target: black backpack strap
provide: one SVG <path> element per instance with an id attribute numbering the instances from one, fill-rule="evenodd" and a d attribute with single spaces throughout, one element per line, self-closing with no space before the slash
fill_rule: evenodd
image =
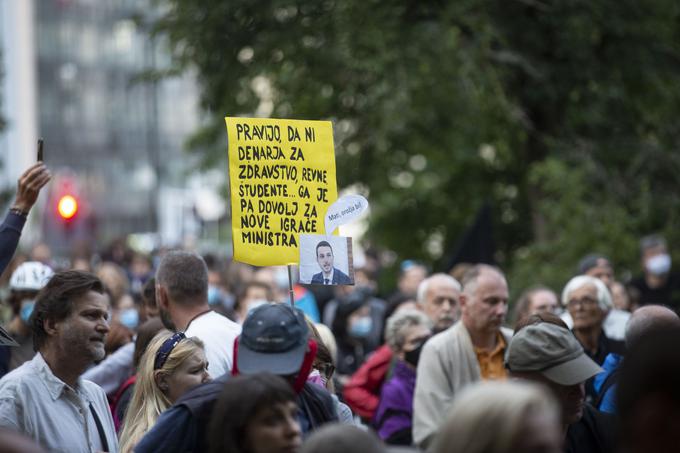
<path id="1" fill-rule="evenodd" d="M 109 448 L 105 432 L 104 431 L 103 426 L 100 419 L 97 414 L 91 402 L 89 406 L 91 412 L 94 418 L 95 423 L 99 434 L 103 449 L 103 451 L 108 452 L 110 451 Z"/>

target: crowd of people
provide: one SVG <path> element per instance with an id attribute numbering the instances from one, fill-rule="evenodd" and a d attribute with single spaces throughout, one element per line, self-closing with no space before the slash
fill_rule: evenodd
<path id="1" fill-rule="evenodd" d="M 395 288 L 379 288 L 380 260 L 369 257 L 355 267 L 355 285 L 293 285 L 294 306 L 290 304 L 288 272 L 285 267 L 256 268 L 213 255 L 178 249 L 142 254 L 118 242 L 100 255 L 77 255 L 66 265 L 53 263 L 48 246 L 37 244 L 27 253 L 15 252 L 24 222 L 50 172 L 39 163 L 20 178 L 16 201 L 0 227 L 0 267 L 5 317 L 0 342 L 0 452 L 124 452 L 341 452 L 431 451 L 436 453 L 565 452 L 676 452 L 680 411 L 680 349 L 672 346 L 680 339 L 680 278 L 671 271 L 671 259 L 664 239 L 655 235 L 641 240 L 642 277 L 624 283 L 616 280 L 613 263 L 604 255 L 587 255 L 576 267 L 559 293 L 537 282 L 510 304 L 509 282 L 501 268 L 486 264 L 464 264 L 446 273 L 432 273 L 421 262 L 403 261 Z"/>

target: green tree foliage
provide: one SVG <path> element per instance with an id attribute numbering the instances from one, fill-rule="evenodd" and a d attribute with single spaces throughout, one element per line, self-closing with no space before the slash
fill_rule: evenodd
<path id="1" fill-rule="evenodd" d="M 671 242 L 680 243 L 677 230 L 680 202 L 678 195 L 680 110 L 680 3 L 669 0 L 642 2 L 630 0 L 489 0 L 427 1 L 361 0 L 164 0 L 167 10 L 156 29 L 169 38 L 177 66 L 197 69 L 202 87 L 201 105 L 209 114 L 207 125 L 195 134 L 188 146 L 202 152 L 207 166 L 224 154 L 224 116 L 262 114 L 286 118 L 331 119 L 335 124 L 338 180 L 344 187 L 355 184 L 367 193 L 372 209 L 368 239 L 374 244 L 394 250 L 402 257 L 420 258 L 438 267 L 484 200 L 492 200 L 500 264 L 510 270 L 514 288 L 541 281 L 559 288 L 573 272 L 579 257 L 592 250 L 610 254 L 621 268 L 637 269 L 637 238 L 654 230 L 667 233 Z"/>

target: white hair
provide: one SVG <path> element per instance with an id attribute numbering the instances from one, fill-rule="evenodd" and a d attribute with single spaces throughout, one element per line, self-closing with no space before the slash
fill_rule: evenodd
<path id="1" fill-rule="evenodd" d="M 456 279 L 451 276 L 447 274 L 441 273 L 436 273 L 425 279 L 420 283 L 417 289 L 417 294 L 416 299 L 417 303 L 421 305 L 425 303 L 427 293 L 429 289 L 431 283 L 435 280 L 441 280 L 446 282 L 453 286 L 456 291 L 461 292 L 462 290 L 462 285 Z"/>
<path id="2" fill-rule="evenodd" d="M 557 434 L 560 417 L 559 407 L 553 396 L 537 384 L 519 381 L 487 381 L 469 385 L 455 397 L 445 422 L 434 439 L 432 451 L 436 453 L 511 453 L 517 438 L 524 432 L 528 415 L 535 414 L 542 418 L 552 419 Z"/>
<path id="3" fill-rule="evenodd" d="M 570 296 L 572 292 L 581 288 L 587 285 L 593 285 L 597 291 L 597 300 L 599 308 L 604 311 L 607 311 L 613 307 L 612 299 L 609 291 L 605 284 L 599 279 L 591 276 L 583 275 L 578 275 L 580 276 L 573 277 L 565 286 L 562 292 L 561 299 L 562 305 L 566 307 L 568 305 Z"/>
<path id="4" fill-rule="evenodd" d="M 431 329 L 431 320 L 422 311 L 414 309 L 404 309 L 398 311 L 393 315 L 388 318 L 385 330 L 385 340 L 392 350 L 396 352 L 404 345 L 406 336 L 406 329 L 410 327 L 424 325 Z"/>

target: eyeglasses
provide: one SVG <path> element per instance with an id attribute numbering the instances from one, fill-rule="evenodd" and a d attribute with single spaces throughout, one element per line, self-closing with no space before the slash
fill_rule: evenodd
<path id="1" fill-rule="evenodd" d="M 159 349 L 156 354 L 154 362 L 154 370 L 160 369 L 164 364 L 172 351 L 177 345 L 181 341 L 186 338 L 185 334 L 182 332 L 178 332 L 173 335 L 169 338 L 164 341 Z"/>
<path id="2" fill-rule="evenodd" d="M 319 370 L 327 379 L 331 379 L 333 375 L 335 370 L 335 366 L 333 364 L 329 363 L 323 363 L 319 365 Z"/>
<path id="3" fill-rule="evenodd" d="M 578 305 L 580 305 L 584 307 L 585 308 L 591 308 L 598 304 L 597 300 L 590 297 L 584 297 L 580 299 L 573 299 L 568 301 L 568 307 L 570 307 L 574 308 Z"/>

